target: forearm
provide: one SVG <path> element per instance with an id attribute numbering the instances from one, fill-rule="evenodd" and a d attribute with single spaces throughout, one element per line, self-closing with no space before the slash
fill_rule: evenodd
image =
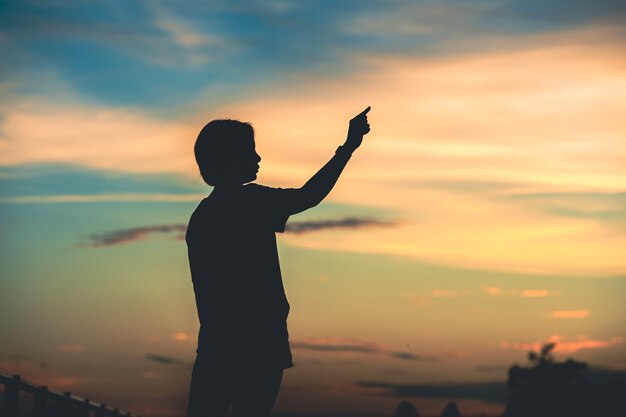
<path id="1" fill-rule="evenodd" d="M 332 158 L 312 177 L 308 181 L 301 189 L 307 208 L 315 206 L 321 202 L 330 192 L 336 183 L 343 170 L 350 159 L 352 152 L 345 145 L 340 147 Z"/>
<path id="2" fill-rule="evenodd" d="M 297 196 L 292 201 L 290 213 L 295 214 L 317 205 L 327 196 L 334 186 L 351 157 L 352 153 L 361 145 L 364 135 L 368 133 L 370 129 L 367 120 L 367 113 L 372 109 L 368 106 L 365 110 L 350 120 L 347 138 L 345 143 L 337 149 L 335 154 L 314 176 L 310 178 L 302 188 L 298 189 L 294 196 Z"/>

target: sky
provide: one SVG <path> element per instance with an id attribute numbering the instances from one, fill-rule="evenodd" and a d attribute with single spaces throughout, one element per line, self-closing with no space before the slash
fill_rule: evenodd
<path id="1" fill-rule="evenodd" d="M 61 391 L 69 391 L 146 416 L 167 417 L 184 414 L 198 327 L 183 235 L 193 208 L 212 190 L 202 182 L 191 151 L 200 128 L 214 118 L 233 118 L 253 123 L 261 165 L 258 183 L 278 187 L 299 187 L 322 166 L 345 139 L 349 119 L 370 105 L 370 131 L 329 197 L 317 207 L 292 217 L 278 242 L 285 288 L 291 304 L 289 328 L 295 367 L 286 372 L 275 410 L 282 413 L 366 413 L 390 416 L 400 400 L 409 400 L 425 415 L 437 415 L 448 401 L 457 400 L 462 413 L 495 415 L 503 410 L 507 367 L 524 363 L 528 351 L 554 340 L 556 358 L 586 360 L 599 375 L 626 370 L 623 293 L 626 287 L 626 10 L 623 1 L 453 0 L 227 1 L 0 1 L 0 9 L 0 335 L 0 370 Z"/>

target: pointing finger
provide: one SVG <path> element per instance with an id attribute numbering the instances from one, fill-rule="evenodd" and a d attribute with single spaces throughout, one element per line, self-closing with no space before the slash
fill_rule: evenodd
<path id="1" fill-rule="evenodd" d="M 371 110 L 371 106 L 368 106 L 363 112 L 359 113 L 356 117 L 359 117 L 367 115 L 367 113 Z"/>

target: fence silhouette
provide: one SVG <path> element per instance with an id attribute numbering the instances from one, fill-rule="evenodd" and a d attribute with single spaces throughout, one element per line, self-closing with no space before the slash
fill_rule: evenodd
<path id="1" fill-rule="evenodd" d="M 38 417 L 141 417 L 115 408 L 110 408 L 106 404 L 94 402 L 87 398 L 78 397 L 68 392 L 61 393 L 56 391 L 50 390 L 45 386 L 40 386 L 24 380 L 18 375 L 10 376 L 0 372 L 0 384 L 4 385 L 4 393 L 1 410 L 2 416 L 11 417 L 29 416 Z M 32 408 L 23 406 L 19 403 L 29 394 L 32 395 Z"/>

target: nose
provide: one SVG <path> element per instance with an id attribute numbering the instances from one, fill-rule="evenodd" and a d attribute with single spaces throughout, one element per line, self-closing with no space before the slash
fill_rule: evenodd
<path id="1" fill-rule="evenodd" d="M 258 153 L 255 153 L 256 159 L 257 159 L 257 163 L 261 161 L 262 159 Z"/>

